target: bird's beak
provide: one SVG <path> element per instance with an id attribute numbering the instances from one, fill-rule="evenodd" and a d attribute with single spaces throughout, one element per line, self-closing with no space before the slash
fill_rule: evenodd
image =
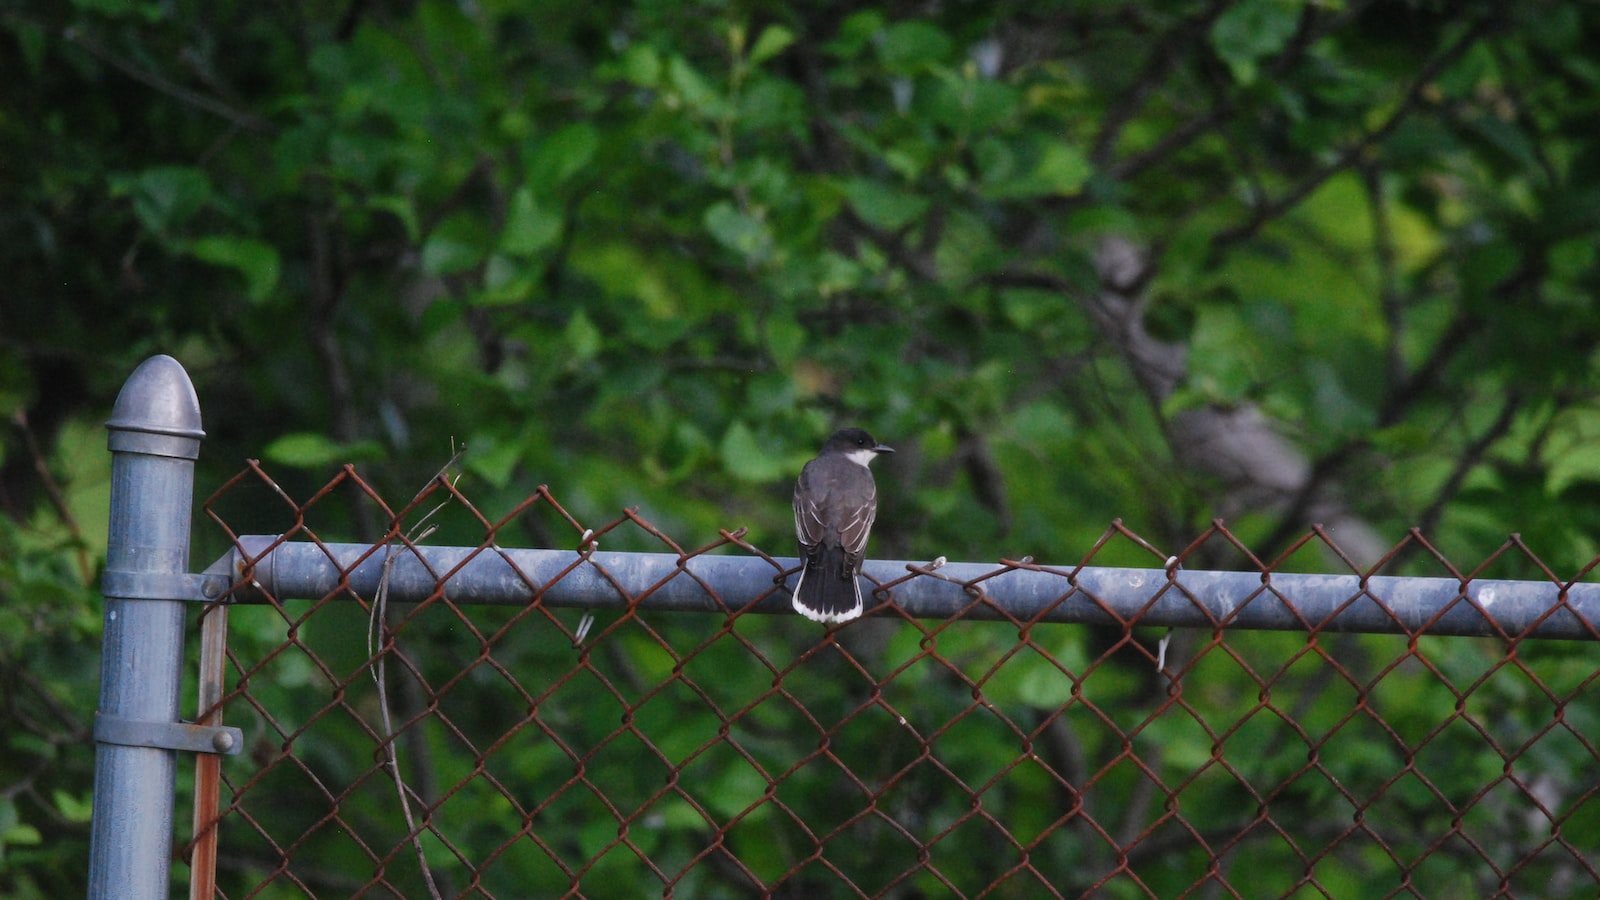
<path id="1" fill-rule="evenodd" d="M 888 446 L 883 444 L 879 444 L 873 448 L 873 452 L 881 454 L 882 453 L 893 453 L 895 452 L 894 448 Z"/>

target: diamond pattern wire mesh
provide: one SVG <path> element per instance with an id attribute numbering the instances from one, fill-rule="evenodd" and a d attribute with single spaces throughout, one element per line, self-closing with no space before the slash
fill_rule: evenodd
<path id="1" fill-rule="evenodd" d="M 437 593 L 421 604 L 390 606 L 369 651 L 373 597 L 277 598 L 232 610 L 224 720 L 246 731 L 246 753 L 223 764 L 218 897 L 419 897 L 430 879 L 442 896 L 913 897 L 1158 896 L 1593 896 L 1600 883 L 1600 715 L 1581 699 L 1597 676 L 1590 643 L 1395 635 L 1182 631 L 1157 671 L 1159 630 L 1010 622 L 912 620 L 894 608 L 895 582 L 879 587 L 886 605 L 863 621 L 831 632 L 792 616 L 608 613 L 579 641 L 576 610 L 487 607 Z M 393 509 L 350 468 L 300 502 L 253 464 L 206 502 L 206 514 L 233 541 L 232 518 L 280 516 L 284 540 L 320 542 L 317 520 L 352 495 L 382 512 L 392 542 L 404 543 L 433 508 L 442 530 L 475 534 L 487 554 L 510 524 L 533 516 L 581 541 L 586 530 L 544 489 L 498 521 L 489 519 L 442 477 L 406 506 Z M 590 539 L 680 554 L 759 552 L 732 534 L 688 551 L 632 511 L 595 529 Z M 1515 538 L 1476 570 L 1459 572 L 1414 533 L 1395 552 L 1423 553 L 1460 578 L 1510 569 L 1558 578 Z M 1219 525 L 1178 555 L 1179 564 L 1220 548 L 1264 572 L 1274 571 Z M 1116 524 L 1081 562 L 1134 547 L 1160 569 L 1165 556 Z M 1337 560 L 1337 549 L 1318 531 L 1299 544 Z M 965 586 L 974 605 L 991 603 L 981 578 Z"/>

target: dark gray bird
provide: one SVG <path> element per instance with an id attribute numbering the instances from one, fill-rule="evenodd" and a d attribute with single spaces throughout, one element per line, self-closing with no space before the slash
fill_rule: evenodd
<path id="1" fill-rule="evenodd" d="M 802 569 L 792 597 L 795 610 L 808 618 L 825 623 L 842 623 L 860 616 L 864 606 L 857 578 L 861 569 L 866 543 L 876 515 L 876 488 L 868 464 L 878 454 L 895 452 L 859 428 L 845 428 L 834 433 L 823 445 L 817 457 L 805 464 L 795 486 L 793 506 Z"/>

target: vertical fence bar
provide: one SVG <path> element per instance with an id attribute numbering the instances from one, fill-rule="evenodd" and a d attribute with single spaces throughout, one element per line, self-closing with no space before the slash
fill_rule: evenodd
<path id="1" fill-rule="evenodd" d="M 177 722 L 186 607 L 178 586 L 188 570 L 194 462 L 203 436 L 198 400 L 185 370 L 170 356 L 156 356 L 145 361 L 126 381 L 107 423 L 109 448 L 113 455 L 109 534 L 106 565 L 104 626 L 88 897 L 138 900 L 168 897 L 172 845 L 176 750 L 107 741 L 100 733 L 99 717 L 123 724 L 161 726 Z"/>
<path id="2" fill-rule="evenodd" d="M 201 753 L 196 757 L 195 780 L 194 838 L 190 859 L 191 875 L 190 900 L 203 900 L 215 896 L 218 837 L 217 832 L 221 760 L 217 755 Z M 200 668 L 198 683 L 197 724 L 215 726 L 222 725 L 221 704 L 224 684 L 227 626 L 227 604 L 219 604 L 208 609 L 202 617 Z"/>

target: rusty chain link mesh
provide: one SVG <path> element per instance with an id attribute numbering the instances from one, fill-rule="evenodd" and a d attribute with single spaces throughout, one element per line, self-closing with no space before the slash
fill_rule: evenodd
<path id="1" fill-rule="evenodd" d="M 369 652 L 374 597 L 281 598 L 232 611 L 224 719 L 247 733 L 245 753 L 223 764 L 218 897 L 428 897 L 430 880 L 441 896 L 912 897 L 1155 896 L 1593 896 L 1600 885 L 1600 722 L 1585 696 L 1596 677 L 1593 643 L 1391 635 L 1180 631 L 1157 671 L 1160 630 L 909 618 L 894 609 L 895 582 L 880 587 L 886 606 L 860 623 L 831 632 L 796 617 L 609 612 L 578 641 L 579 610 L 474 606 L 463 596 L 389 607 Z M 442 477 L 406 506 L 393 509 L 349 468 L 306 500 L 295 500 L 253 465 L 206 502 L 206 513 L 233 540 L 230 519 L 273 520 L 286 540 L 319 542 L 323 506 L 367 505 L 389 524 L 389 542 L 416 542 L 425 518 L 493 549 L 510 523 L 530 521 L 575 547 L 589 526 L 607 546 L 679 553 L 760 553 L 729 534 L 708 546 L 687 550 L 633 512 L 603 524 L 579 523 L 545 490 L 500 519 L 490 519 Z M 1486 562 L 1460 571 L 1413 533 L 1394 550 L 1438 562 L 1437 575 L 1559 578 L 1514 538 Z M 1158 570 L 1166 556 L 1115 524 L 1080 563 L 1139 554 Z M 1219 525 L 1178 554 L 1181 563 L 1221 549 L 1245 566 L 1273 572 Z M 1337 548 L 1317 531 L 1297 548 L 1336 560 Z M 981 578 L 967 585 L 974 604 L 989 602 Z"/>

